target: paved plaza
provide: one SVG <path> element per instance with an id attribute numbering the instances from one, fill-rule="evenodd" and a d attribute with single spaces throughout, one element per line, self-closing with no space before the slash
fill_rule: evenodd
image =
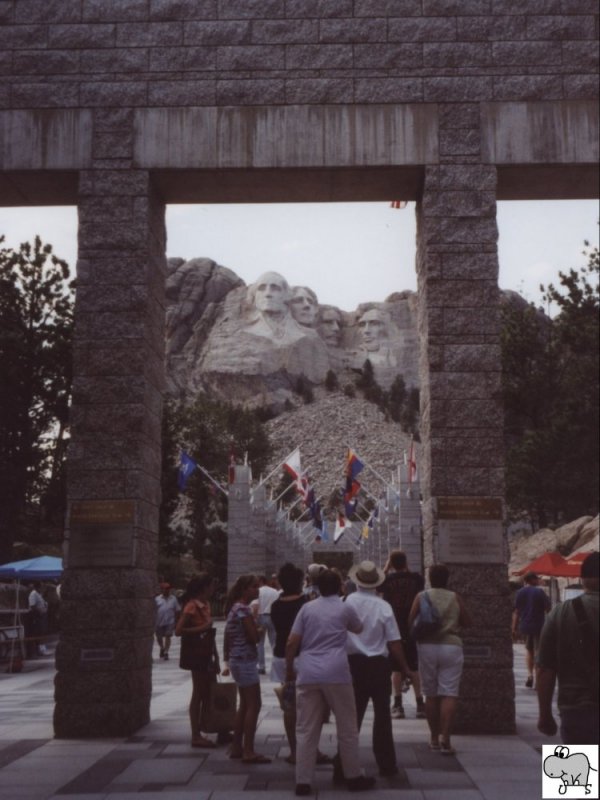
<path id="1" fill-rule="evenodd" d="M 276 799 L 294 797 L 294 768 L 284 760 L 289 753 L 283 731 L 282 720 L 270 680 L 262 678 L 263 704 L 257 734 L 257 750 L 273 758 L 272 764 L 251 766 L 228 759 L 226 746 L 208 751 L 190 749 L 187 709 L 191 688 L 189 674 L 179 669 L 176 649 L 168 662 L 158 660 L 156 649 L 153 674 L 152 722 L 127 739 L 54 740 L 52 724 L 54 663 L 52 655 L 27 662 L 21 674 L 0 673 L 0 800 L 134 800 L 266 800 L 265 793 Z M 414 695 L 405 695 L 406 720 L 393 721 L 400 774 L 391 778 L 377 778 L 376 788 L 368 796 L 388 800 L 533 800 L 541 797 L 541 744 L 560 740 L 544 738 L 536 729 L 536 694 L 525 686 L 524 646 L 515 645 L 517 736 L 455 736 L 456 757 L 429 752 L 426 721 L 415 719 Z M 348 790 L 333 786 L 331 766 L 317 767 L 313 788 L 318 799 L 350 797 Z M 361 735 L 362 762 L 367 774 L 378 775 L 370 745 L 371 716 L 368 711 Z M 335 723 L 325 724 L 320 748 L 331 755 L 335 752 Z"/>

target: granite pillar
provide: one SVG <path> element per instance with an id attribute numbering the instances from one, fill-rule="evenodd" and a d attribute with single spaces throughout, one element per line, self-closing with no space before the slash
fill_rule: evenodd
<path id="1" fill-rule="evenodd" d="M 496 168 L 477 163 L 478 153 L 473 152 L 475 138 L 464 133 L 477 125 L 477 108 L 460 104 L 441 108 L 442 127 L 448 128 L 447 147 L 440 165 L 425 168 L 423 196 L 417 206 L 418 240 L 417 262 L 419 306 L 422 459 L 420 471 L 423 496 L 424 562 L 426 567 L 443 557 L 452 572 L 449 587 L 462 593 L 474 622 L 465 633 L 465 660 L 457 732 L 509 733 L 514 731 L 514 687 L 510 625 L 511 610 L 506 569 L 507 548 L 502 524 L 503 454 L 496 201 Z M 477 532 L 474 549 L 460 546 L 474 528 Z M 441 510 L 450 508 L 449 520 Z"/>
<path id="2" fill-rule="evenodd" d="M 164 206 L 145 171 L 119 169 L 119 160 L 107 148 L 120 129 L 120 153 L 125 157 L 129 131 L 127 114 L 98 114 L 95 121 L 95 167 L 79 174 L 79 224 L 73 395 L 68 470 L 68 510 L 65 550 L 65 571 L 61 589 L 61 633 L 56 655 L 55 707 L 54 724 L 57 737 L 127 736 L 149 721 L 156 582 L 157 541 L 160 494 L 162 393 L 164 385 L 164 304 L 165 248 Z"/>

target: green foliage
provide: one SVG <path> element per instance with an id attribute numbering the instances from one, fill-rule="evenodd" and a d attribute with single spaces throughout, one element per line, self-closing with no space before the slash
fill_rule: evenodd
<path id="1" fill-rule="evenodd" d="M 314 400 L 314 393 L 311 385 L 307 378 L 303 375 L 302 375 L 297 378 L 295 389 L 295 393 L 301 396 L 305 404 L 311 404 Z"/>
<path id="2" fill-rule="evenodd" d="M 371 362 L 367 358 L 355 380 L 356 387 L 361 390 L 365 399 L 377 405 L 386 416 L 386 419 L 391 419 L 401 425 L 402 430 L 415 436 L 418 441 L 419 401 L 419 390 L 413 387 L 408 391 L 402 375 L 397 375 L 389 391 L 384 391 L 377 382 Z"/>
<path id="3" fill-rule="evenodd" d="M 325 387 L 327 391 L 331 392 L 335 391 L 339 388 L 339 384 L 337 376 L 333 370 L 329 369 L 327 372 L 325 380 Z"/>
<path id="4" fill-rule="evenodd" d="M 177 473 L 180 453 L 182 448 L 221 485 L 226 488 L 230 453 L 233 446 L 238 461 L 246 456 L 256 476 L 267 467 L 270 451 L 270 444 L 258 413 L 200 395 L 193 404 L 186 406 L 165 403 L 163 422 L 163 461 L 162 484 L 163 495 L 160 518 L 159 543 L 161 553 L 166 556 L 180 555 L 191 550 L 201 569 L 212 572 L 225 588 L 227 552 L 227 501 L 225 496 L 199 469 L 192 474 L 182 501 L 177 485 Z"/>
<path id="5" fill-rule="evenodd" d="M 0 483 L 4 500 L 0 505 L 0 560 L 10 559 L 13 541 L 22 535 L 26 508 L 33 506 L 38 508 L 41 521 L 62 527 L 65 504 L 64 460 L 71 386 L 71 346 L 73 322 L 73 284 L 68 282 L 69 268 L 66 262 L 55 256 L 51 245 L 44 244 L 37 235 L 32 243 L 22 243 L 18 250 L 0 247 L 0 420 Z"/>
<path id="6" fill-rule="evenodd" d="M 509 308 L 504 311 L 502 342 L 503 374 L 503 391 L 507 452 L 506 481 L 508 502 L 516 510 L 526 510 L 543 525 L 563 517 L 568 519 L 598 512 L 598 485 L 599 463 L 598 453 L 599 381 L 598 355 L 599 347 L 599 324 L 598 249 L 585 252 L 589 262 L 579 270 L 559 273 L 559 286 L 542 287 L 545 302 L 557 304 L 558 313 L 552 322 L 530 305 L 521 309 Z"/>

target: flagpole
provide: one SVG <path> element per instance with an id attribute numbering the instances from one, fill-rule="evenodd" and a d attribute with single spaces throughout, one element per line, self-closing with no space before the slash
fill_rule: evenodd
<path id="1" fill-rule="evenodd" d="M 283 459 L 279 463 L 266 477 L 267 478 L 262 479 L 258 485 L 260 487 L 267 481 L 283 466 L 296 451 L 299 451 L 299 446 L 297 446 Z"/>
<path id="2" fill-rule="evenodd" d="M 307 512 L 310 512 L 310 506 L 308 506 L 302 513 L 298 519 L 299 522 Z M 320 503 L 323 498 L 323 496 L 321 496 L 315 500 L 316 503 Z"/>
<path id="3" fill-rule="evenodd" d="M 287 491 L 296 486 L 296 482 L 288 485 L 280 494 L 274 501 L 270 501 L 271 506 L 279 501 L 279 500 Z M 301 478 L 309 473 L 309 469 L 305 469 L 299 477 Z M 293 504 L 292 508 L 297 504 L 298 500 L 302 499 L 300 496 L 297 501 Z M 297 491 L 297 489 L 294 490 Z"/>
<path id="4" fill-rule="evenodd" d="M 212 477 L 205 468 L 198 464 L 197 463 L 197 468 L 210 480 L 213 485 L 225 494 L 226 497 L 228 497 L 228 492 L 214 479 Z"/>

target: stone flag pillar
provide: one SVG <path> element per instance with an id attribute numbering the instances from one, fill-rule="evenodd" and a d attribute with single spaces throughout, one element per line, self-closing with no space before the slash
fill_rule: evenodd
<path id="1" fill-rule="evenodd" d="M 129 735 L 149 721 L 153 635 L 155 614 L 157 540 L 160 493 L 162 396 L 164 379 L 164 307 L 165 245 L 164 206 L 152 187 L 148 172 L 111 168 L 115 154 L 125 154 L 131 141 L 126 112 L 99 113 L 95 130 L 96 168 L 79 174 L 79 253 L 77 279 L 73 396 L 68 473 L 68 512 L 65 552 L 65 569 L 61 594 L 61 633 L 56 655 L 55 708 L 54 723 L 56 736 L 80 738 Z"/>
<path id="2" fill-rule="evenodd" d="M 457 730 L 464 732 L 512 733 L 515 725 L 509 590 L 506 565 L 507 550 L 502 523 L 503 467 L 503 419 L 501 389 L 495 167 L 478 164 L 477 105 L 441 106 L 441 165 L 426 168 L 422 198 L 417 207 L 418 231 L 417 268 L 418 272 L 422 438 L 424 447 L 420 469 L 423 494 L 424 566 L 443 560 L 451 570 L 450 587 L 463 594 L 474 624 L 465 633 L 465 660 Z"/>
<path id="3" fill-rule="evenodd" d="M 423 568 L 422 525 L 421 518 L 420 485 L 419 480 L 408 482 L 408 466 L 401 463 L 399 467 L 400 515 L 399 548 L 406 553 L 408 566 L 411 571 L 422 572 Z"/>
<path id="4" fill-rule="evenodd" d="M 235 481 L 229 486 L 228 515 L 228 559 L 227 586 L 229 590 L 238 577 L 252 571 L 253 563 L 251 563 L 252 550 L 250 500 L 251 470 L 248 465 L 235 465 Z"/>

